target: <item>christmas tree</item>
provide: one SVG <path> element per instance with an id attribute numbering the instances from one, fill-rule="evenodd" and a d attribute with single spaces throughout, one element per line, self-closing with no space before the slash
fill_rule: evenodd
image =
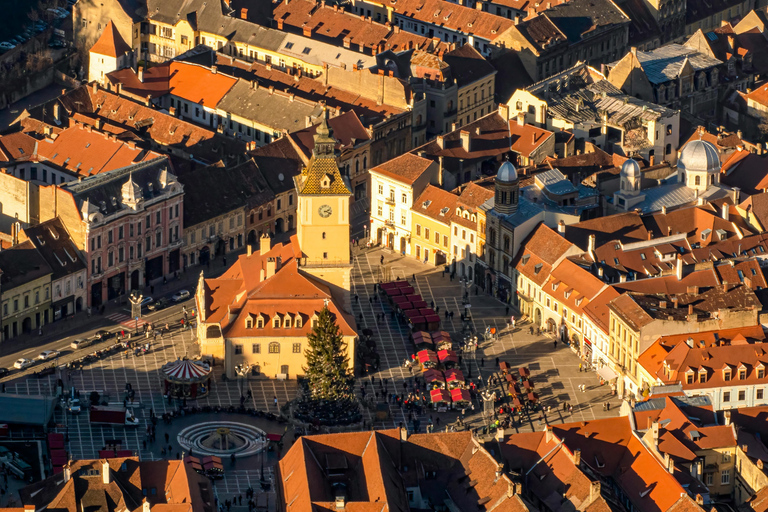
<path id="1" fill-rule="evenodd" d="M 312 399 L 340 400 L 352 398 L 352 375 L 349 369 L 349 360 L 339 326 L 335 322 L 333 317 L 326 304 L 320 312 L 317 323 L 307 335 L 308 341 L 308 347 L 305 353 L 307 364 L 304 371 L 308 379 Z"/>

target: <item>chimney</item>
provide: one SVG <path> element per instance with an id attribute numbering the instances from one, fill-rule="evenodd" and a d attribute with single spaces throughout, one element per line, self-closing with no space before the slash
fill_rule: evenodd
<path id="1" fill-rule="evenodd" d="M 461 130 L 460 132 L 460 136 L 461 142 L 463 148 L 467 153 L 471 152 L 471 141 L 470 132 L 466 130 Z"/>
<path id="2" fill-rule="evenodd" d="M 667 213 L 667 207 L 662 205 L 661 210 L 662 215 L 666 215 Z"/>
<path id="3" fill-rule="evenodd" d="M 667 467 L 668 471 L 670 474 L 674 474 L 675 469 L 675 465 L 674 460 L 670 458 L 669 463 Z"/>
<path id="4" fill-rule="evenodd" d="M 517 115 L 517 122 L 519 126 L 525 126 L 526 123 L 525 114 L 524 112 L 518 112 Z"/>
<path id="5" fill-rule="evenodd" d="M 563 220 L 560 220 L 558 224 L 558 233 L 563 236 L 565 235 L 566 226 Z"/>
<path id="6" fill-rule="evenodd" d="M 724 413 L 724 425 L 727 426 L 731 424 L 731 411 L 727 410 L 725 410 Z"/>
<path id="7" fill-rule="evenodd" d="M 734 204 L 739 204 L 740 200 L 740 188 L 738 187 L 732 187 L 732 192 L 731 190 L 732 196 L 732 200 Z"/>
<path id="8" fill-rule="evenodd" d="M 53 110 L 53 115 L 56 123 L 59 124 L 61 123 L 60 108 L 60 104 L 58 102 L 54 103 Z"/>
<path id="9" fill-rule="evenodd" d="M 217 74 L 217 67 L 216 65 L 212 65 L 210 69 L 212 74 Z"/>
<path id="10" fill-rule="evenodd" d="M 142 512 L 150 512 L 150 505 L 145 496 L 142 500 Z"/>
<path id="11" fill-rule="evenodd" d="M 260 255 L 264 255 L 270 251 L 271 247 L 271 239 L 270 234 L 266 233 L 260 237 Z"/>
<path id="12" fill-rule="evenodd" d="M 144 81 L 144 70 L 143 66 L 139 66 L 138 69 L 137 73 L 138 77 L 138 79 L 142 84 Z"/>
<path id="13" fill-rule="evenodd" d="M 598 277 L 603 278 L 604 274 L 604 270 L 602 266 L 601 266 L 599 267 L 598 268 Z"/>
<path id="14" fill-rule="evenodd" d="M 693 316 L 694 311 L 693 310 L 693 304 L 689 304 L 688 307 L 688 314 L 689 316 Z"/>
<path id="15" fill-rule="evenodd" d="M 704 500 L 702 495 L 700 494 L 696 494 L 695 499 L 696 503 L 701 506 L 703 507 L 704 503 Z"/>
<path id="16" fill-rule="evenodd" d="M 579 467 L 581 462 L 581 450 L 579 449 L 575 449 L 573 453 L 573 464 L 577 467 Z"/>
<path id="17" fill-rule="evenodd" d="M 588 238 L 588 247 L 587 251 L 591 254 L 593 254 L 595 250 L 596 241 L 596 237 L 594 234 L 590 234 Z"/>
<path id="18" fill-rule="evenodd" d="M 594 500 L 598 498 L 601 494 L 601 483 L 598 479 L 597 481 L 592 481 L 590 487 L 590 502 L 594 502 Z"/>
<path id="19" fill-rule="evenodd" d="M 655 155 L 651 155 L 649 158 L 649 166 L 651 166 L 651 167 L 655 165 Z"/>
<path id="20" fill-rule="evenodd" d="M 630 48 L 630 52 L 635 56 L 637 56 L 637 47 L 634 46 Z"/>
<path id="21" fill-rule="evenodd" d="M 277 21 L 277 29 L 279 30 L 283 30 L 284 24 L 284 20 L 281 18 L 280 17 Z M 286 4 L 287 6 L 287 1 Z"/>
<path id="22" fill-rule="evenodd" d="M 176 117 L 176 108 L 174 107 L 169 107 L 169 115 L 173 117 Z"/>
<path id="23" fill-rule="evenodd" d="M 101 468 L 102 480 L 103 484 L 109 484 L 111 479 L 109 463 L 106 460 L 102 460 L 102 470 Z"/>
<path id="24" fill-rule="evenodd" d="M 671 300 L 672 304 L 672 308 L 677 309 L 679 305 L 679 298 L 676 296 L 672 296 Z"/>
<path id="25" fill-rule="evenodd" d="M 442 135 L 438 135 L 436 138 L 436 140 L 437 144 L 440 149 L 444 149 L 444 139 Z"/>
<path id="26" fill-rule="evenodd" d="M 70 462 L 69 462 L 63 466 L 63 472 L 64 483 L 68 482 L 70 480 L 71 476 L 71 471 Z"/>
<path id="27" fill-rule="evenodd" d="M 250 244 L 246 244 L 247 250 L 247 256 L 249 256 L 249 258 L 252 254 L 252 245 Z"/>
<path id="28" fill-rule="evenodd" d="M 503 120 L 508 122 L 509 120 L 509 116 L 510 110 L 509 105 L 508 105 L 504 103 L 499 103 L 498 108 L 499 115 L 501 116 Z"/>
<path id="29" fill-rule="evenodd" d="M 676 276 L 678 281 L 682 280 L 683 274 L 683 262 L 682 257 L 679 253 L 677 256 L 676 263 Z"/>
<path id="30" fill-rule="evenodd" d="M 653 449 L 658 450 L 659 438 L 659 425 L 658 421 L 654 421 L 651 426 L 652 432 Z"/>
<path id="31" fill-rule="evenodd" d="M 240 15 L 241 19 L 246 20 L 248 19 L 248 9 L 246 8 L 241 8 L 241 10 Z"/>
<path id="32" fill-rule="evenodd" d="M 102 118 L 101 119 L 100 117 L 95 120 L 95 129 L 101 131 L 103 127 L 104 122 Z"/>
<path id="33" fill-rule="evenodd" d="M 552 428 L 550 425 L 546 425 L 545 428 L 545 439 L 547 443 L 549 443 L 553 441 L 554 436 Z"/>
<path id="34" fill-rule="evenodd" d="M 408 432 L 406 428 L 401 427 L 399 430 L 400 436 L 400 441 L 404 443 L 405 442 L 407 442 L 408 438 Z"/>
<path id="35" fill-rule="evenodd" d="M 23 508 L 24 512 L 35 512 L 35 506 L 30 504 L 26 504 L 28 505 L 23 505 Z"/>
<path id="36" fill-rule="evenodd" d="M 266 279 L 268 279 L 273 276 L 275 275 L 276 269 L 276 259 L 273 257 L 271 257 L 267 259 L 266 266 Z"/>

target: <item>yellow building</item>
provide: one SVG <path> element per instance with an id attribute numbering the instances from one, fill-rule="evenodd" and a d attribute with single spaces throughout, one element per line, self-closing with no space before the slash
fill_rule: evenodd
<path id="1" fill-rule="evenodd" d="M 303 374 L 307 337 L 323 307 L 327 306 L 335 318 L 346 344 L 351 370 L 354 364 L 354 342 L 356 334 L 349 304 L 350 277 L 349 204 L 351 193 L 347 183 L 339 172 L 334 152 L 336 144 L 324 119 L 316 131 L 313 155 L 302 174 L 296 177 L 298 231 L 288 243 L 272 246 L 268 234 L 261 237 L 259 252 L 252 252 L 251 247 L 218 279 L 205 279 L 201 275 L 196 297 L 199 314 L 197 333 L 202 355 L 210 355 L 225 361 L 225 371 L 229 377 L 236 377 L 244 369 L 275 378 L 292 378 Z"/>
<path id="2" fill-rule="evenodd" d="M 0 283 L 2 290 L 2 339 L 7 340 L 23 333 L 28 333 L 38 330 L 52 320 L 50 283 L 51 284 L 52 269 L 30 241 L 26 241 L 0 253 Z"/>
<path id="3" fill-rule="evenodd" d="M 411 237 L 411 253 L 417 260 L 437 266 L 444 265 L 449 262 L 451 241 L 451 221 L 455 212 L 455 206 L 458 199 L 456 195 L 432 185 L 428 185 L 415 201 L 411 211 L 414 230 Z"/>

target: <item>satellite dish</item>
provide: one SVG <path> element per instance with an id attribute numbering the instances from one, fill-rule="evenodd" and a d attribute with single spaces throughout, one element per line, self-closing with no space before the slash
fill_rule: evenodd
<path id="1" fill-rule="evenodd" d="M 281 182 L 284 181 L 284 177 L 283 173 L 279 173 L 278 178 Z"/>

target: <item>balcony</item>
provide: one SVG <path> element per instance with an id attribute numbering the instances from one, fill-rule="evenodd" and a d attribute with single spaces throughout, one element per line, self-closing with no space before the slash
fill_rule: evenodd
<path id="1" fill-rule="evenodd" d="M 184 245 L 184 239 L 182 238 L 178 238 L 178 239 L 172 242 L 168 245 L 168 249 L 174 249 L 180 247 Z"/>
<path id="2" fill-rule="evenodd" d="M 388 219 L 384 221 L 385 226 L 386 226 L 390 228 L 394 228 L 395 226 L 395 225 L 394 221 Z"/>
<path id="3" fill-rule="evenodd" d="M 396 202 L 394 197 L 389 197 L 385 198 L 385 203 L 389 205 L 393 206 L 397 203 Z"/>

